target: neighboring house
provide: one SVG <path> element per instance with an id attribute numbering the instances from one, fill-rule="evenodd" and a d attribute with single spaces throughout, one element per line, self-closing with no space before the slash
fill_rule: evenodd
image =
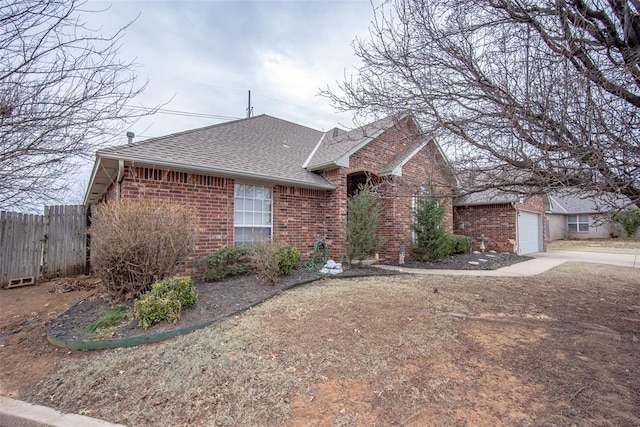
<path id="1" fill-rule="evenodd" d="M 410 251 L 413 196 L 423 184 L 429 184 L 450 195 L 453 181 L 449 163 L 434 140 L 423 139 L 411 115 L 389 117 L 348 132 L 337 128 L 324 132 L 266 115 L 224 123 L 106 149 L 98 150 L 84 204 L 91 205 L 114 200 L 144 197 L 169 199 L 197 209 L 199 221 L 199 238 L 194 255 L 205 255 L 226 246 L 249 244 L 260 238 L 269 238 L 295 245 L 305 257 L 310 255 L 316 238 L 325 238 L 331 256 L 338 259 L 344 254 L 347 197 L 369 179 L 379 184 L 383 210 L 380 229 L 387 241 L 379 254 L 384 257 L 397 259 L 401 246 Z M 445 199 L 446 208 L 445 229 L 452 231 L 451 199 Z"/>
<path id="2" fill-rule="evenodd" d="M 629 199 L 613 197 L 595 196 L 574 190 L 570 192 L 554 193 L 549 196 L 549 205 L 547 213 L 547 240 L 601 238 L 625 236 L 625 232 L 619 224 L 615 224 L 611 220 L 612 211 L 624 208 L 630 204 Z"/>
<path id="3" fill-rule="evenodd" d="M 545 250 L 544 227 L 545 203 L 544 196 L 532 196 L 526 198 L 520 195 L 507 193 L 496 190 L 488 190 L 483 192 L 473 193 L 459 197 L 454 200 L 454 233 L 468 236 L 472 238 L 472 250 L 479 250 L 482 235 L 484 237 L 486 250 L 494 250 L 498 252 L 507 252 L 522 255 L 533 253 Z"/>

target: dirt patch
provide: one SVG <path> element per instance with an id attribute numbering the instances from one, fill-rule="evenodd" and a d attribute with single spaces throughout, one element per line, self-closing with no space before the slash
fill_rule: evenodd
<path id="1" fill-rule="evenodd" d="M 536 277 L 506 278 L 422 276 L 394 276 L 322 281 L 287 291 L 252 309 L 194 333 L 153 345 L 88 353 L 74 352 L 36 387 L 21 387 L 24 399 L 71 412 L 82 413 L 130 425 L 278 425 L 303 426 L 364 425 L 601 425 L 634 426 L 640 424 L 640 284 L 637 269 L 570 263 Z"/>
<path id="2" fill-rule="evenodd" d="M 60 279 L 32 286 L 9 289 L 0 289 L 0 358 L 2 365 L 0 372 L 0 394 L 11 397 L 19 397 L 21 390 L 37 383 L 51 371 L 56 369 L 62 361 L 74 360 L 75 356 L 48 344 L 46 337 L 46 324 L 58 316 L 79 300 L 90 297 L 98 292 L 100 282 L 90 277 L 78 277 L 67 279 Z"/>

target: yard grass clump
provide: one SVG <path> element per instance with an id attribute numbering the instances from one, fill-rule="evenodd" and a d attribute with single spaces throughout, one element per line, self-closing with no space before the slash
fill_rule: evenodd
<path id="1" fill-rule="evenodd" d="M 124 304 L 118 304 L 111 308 L 101 317 L 95 321 L 86 326 L 86 329 L 92 332 L 95 332 L 101 329 L 106 329 L 115 326 L 127 317 L 128 307 Z"/>
<path id="2" fill-rule="evenodd" d="M 221 281 L 228 277 L 233 277 L 249 273 L 253 268 L 250 257 L 251 253 L 251 248 L 244 246 L 239 247 L 225 247 L 207 256 L 206 261 L 208 266 L 208 270 L 203 278 L 207 281 Z"/>
<path id="3" fill-rule="evenodd" d="M 163 321 L 174 322 L 178 320 L 180 316 L 180 312 L 183 307 L 190 307 L 196 304 L 197 300 L 197 292 L 190 277 L 175 276 L 175 277 L 165 279 L 152 285 L 151 290 L 147 292 L 135 301 L 134 308 L 134 315 L 138 320 L 141 327 L 146 330 L 152 325 Z"/>

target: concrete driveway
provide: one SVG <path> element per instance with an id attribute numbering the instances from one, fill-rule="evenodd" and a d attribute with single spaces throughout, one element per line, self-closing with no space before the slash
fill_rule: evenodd
<path id="1" fill-rule="evenodd" d="M 568 261 L 574 261 L 594 263 L 616 265 L 627 267 L 631 267 L 640 268 L 640 255 L 635 254 L 615 253 L 589 252 L 572 251 L 552 250 L 528 255 L 538 259 L 554 259 L 560 263 Z"/>
<path id="2" fill-rule="evenodd" d="M 465 276 L 521 277 L 526 276 L 534 276 L 540 274 L 568 261 L 587 262 L 592 263 L 609 264 L 627 267 L 640 268 L 640 255 L 632 254 L 620 254 L 588 252 L 550 250 L 549 251 L 536 253 L 526 255 L 533 258 L 533 259 L 495 270 L 451 270 L 407 268 L 403 267 L 383 265 L 373 265 L 378 268 L 413 274 L 448 275 Z"/>

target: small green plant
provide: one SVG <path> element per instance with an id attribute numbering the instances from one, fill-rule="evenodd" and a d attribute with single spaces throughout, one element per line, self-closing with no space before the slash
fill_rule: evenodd
<path id="1" fill-rule="evenodd" d="M 285 244 L 280 246 L 278 256 L 279 254 L 279 271 L 280 275 L 286 275 L 290 273 L 299 261 L 300 257 L 300 253 L 294 246 Z"/>
<path id="2" fill-rule="evenodd" d="M 469 238 L 467 236 L 452 234 L 447 234 L 447 238 L 449 239 L 449 243 L 450 249 L 449 254 L 452 255 L 457 254 L 461 254 L 469 252 L 471 245 Z"/>
<path id="3" fill-rule="evenodd" d="M 383 237 L 379 235 L 378 228 L 380 217 L 380 212 L 379 199 L 373 194 L 369 190 L 367 186 L 360 185 L 357 193 L 351 196 L 347 200 L 347 210 L 348 216 L 346 230 L 346 255 L 350 262 L 355 259 L 361 261 L 379 251 L 385 241 Z"/>
<path id="4" fill-rule="evenodd" d="M 175 296 L 180 302 L 182 307 L 192 307 L 197 301 L 198 294 L 190 277 L 186 276 L 173 276 L 175 277 L 166 278 L 156 283 L 152 287 L 152 291 L 157 295 L 162 297 Z"/>
<path id="5" fill-rule="evenodd" d="M 207 256 L 208 271 L 205 275 L 205 281 L 219 281 L 231 276 L 236 276 L 249 273 L 252 269 L 250 256 L 252 251 L 251 247 L 225 247 Z"/>
<path id="6" fill-rule="evenodd" d="M 628 237 L 633 237 L 637 232 L 640 227 L 640 209 L 632 208 L 628 208 L 614 214 L 613 221 L 621 225 L 627 234 Z"/>
<path id="7" fill-rule="evenodd" d="M 147 292 L 135 301 L 134 308 L 134 314 L 142 328 L 147 329 L 154 324 L 165 320 L 173 323 L 179 319 L 182 308 L 193 306 L 197 301 L 197 292 L 190 277 L 186 277 L 176 276 L 168 278 L 153 284 L 151 290 Z"/>
<path id="8" fill-rule="evenodd" d="M 128 307 L 123 304 L 119 304 L 109 309 L 102 317 L 86 326 L 87 331 L 95 332 L 100 329 L 105 329 L 110 328 L 116 325 L 126 318 L 127 314 Z"/>

